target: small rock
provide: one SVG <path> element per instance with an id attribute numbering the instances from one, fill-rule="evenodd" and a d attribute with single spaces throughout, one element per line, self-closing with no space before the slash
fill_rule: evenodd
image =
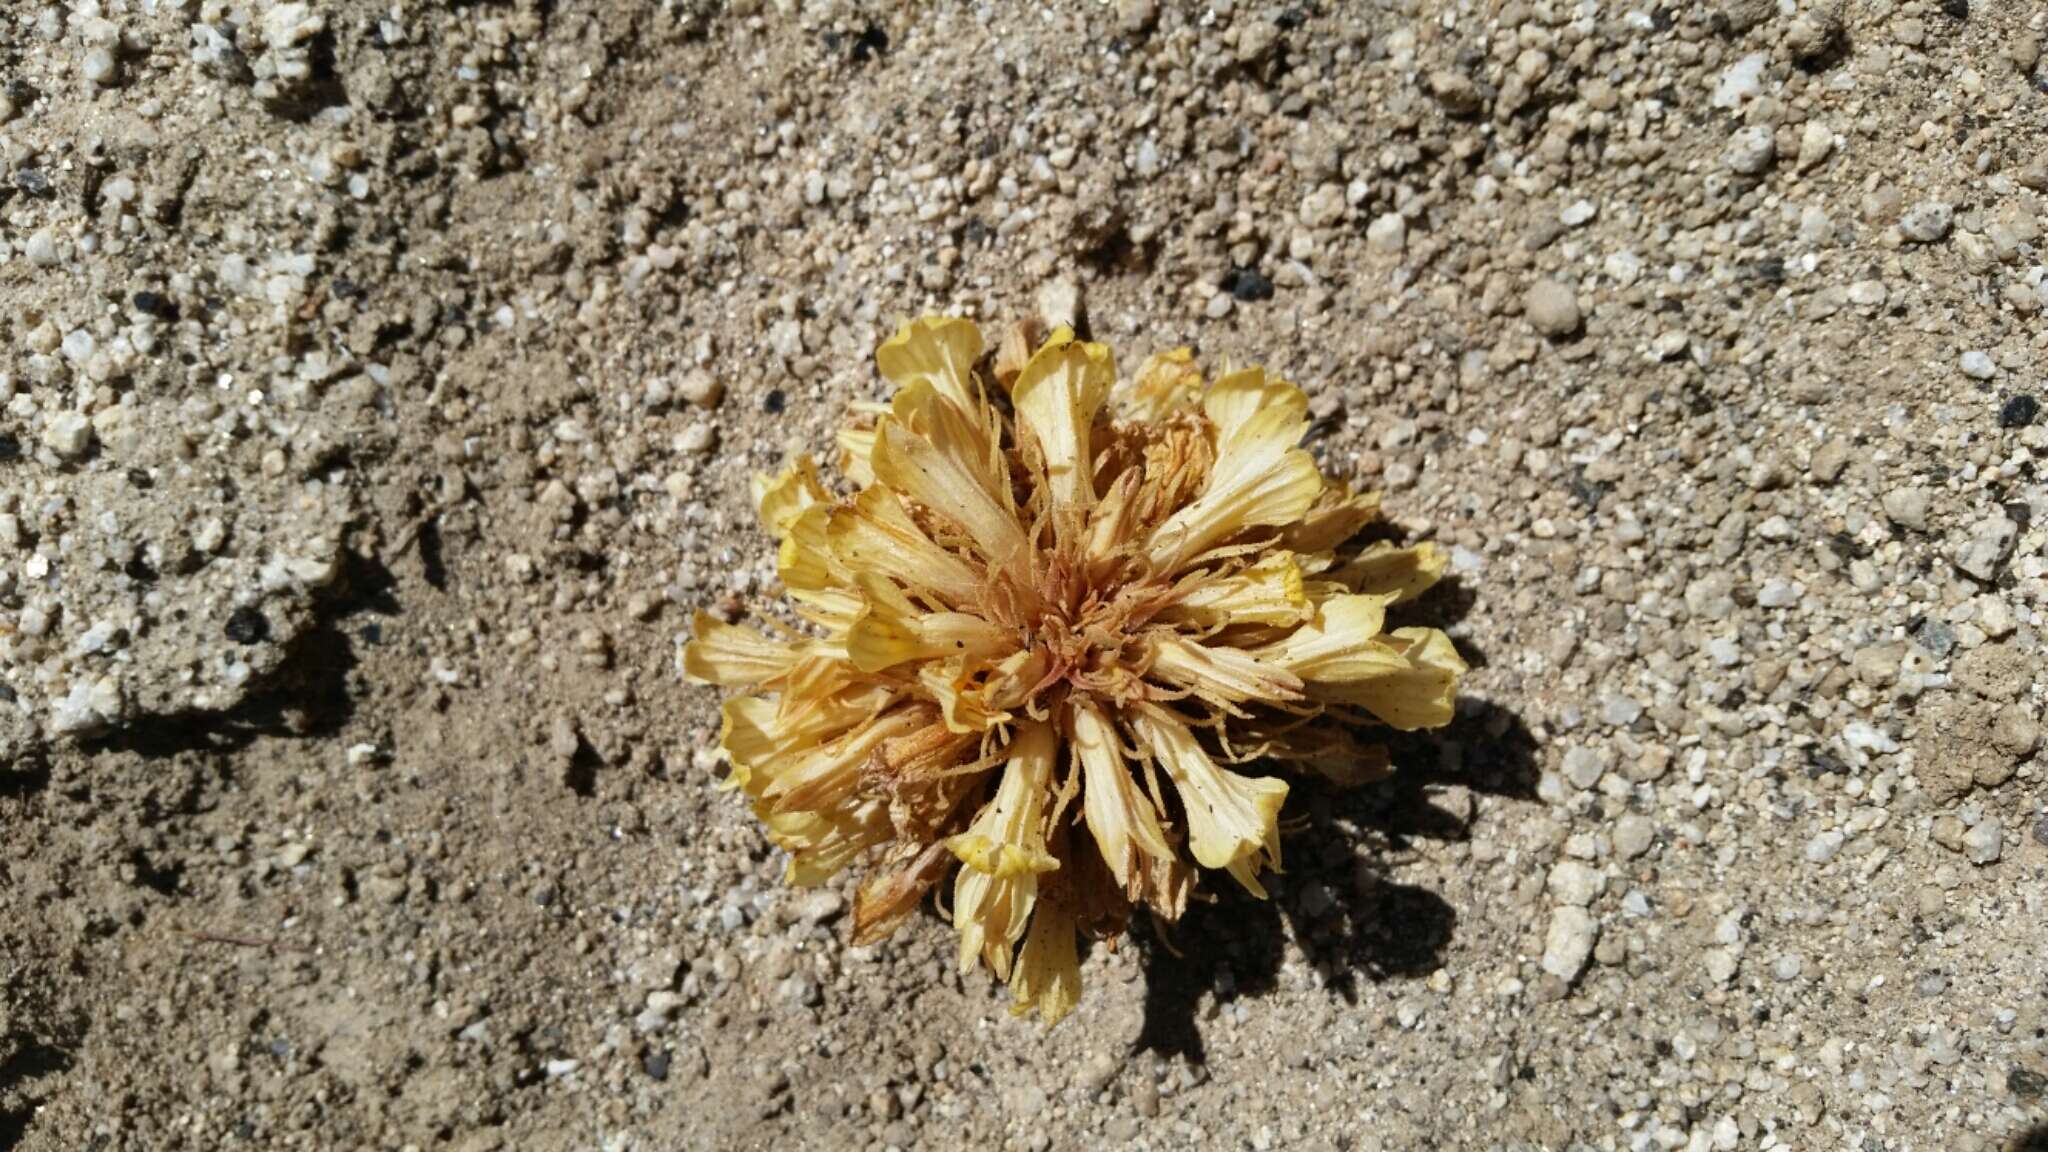
<path id="1" fill-rule="evenodd" d="M 1731 135 L 1723 153 L 1723 161 L 1730 170 L 1743 175 L 1760 175 L 1771 167 L 1776 157 L 1775 139 L 1769 128 L 1761 126 L 1750 126 L 1738 130 Z"/>
<path id="2" fill-rule="evenodd" d="M 1952 205 L 1939 201 L 1926 201 L 1911 207 L 1899 220 L 1900 231 L 1907 239 L 1920 243 L 1935 243 L 1947 237 L 1953 224 L 1954 215 Z"/>
<path id="3" fill-rule="evenodd" d="M 1576 979 L 1586 967 L 1598 936 L 1597 921 L 1583 908 L 1568 905 L 1555 908 L 1552 913 L 1541 962 L 1542 969 L 1568 983 Z"/>
<path id="4" fill-rule="evenodd" d="M 1128 35 L 1135 35 L 1147 32 L 1157 23 L 1158 7 L 1156 0 L 1119 0 L 1116 7 L 1119 30 Z"/>
<path id="5" fill-rule="evenodd" d="M 1838 853 L 1845 839 L 1844 834 L 1839 831 L 1830 830 L 1817 834 L 1807 843 L 1804 853 L 1805 858 L 1809 863 L 1823 864 L 1833 859 Z"/>
<path id="6" fill-rule="evenodd" d="M 1300 204 L 1299 217 L 1301 223 L 1311 228 L 1325 228 L 1334 224 L 1342 218 L 1347 206 L 1343 187 L 1335 183 L 1326 183 L 1308 193 Z"/>
<path id="7" fill-rule="evenodd" d="M 1473 80 L 1463 73 L 1446 69 L 1431 72 L 1427 81 L 1431 92 L 1449 115 L 1460 117 L 1475 115 L 1481 110 L 1485 99 Z"/>
<path id="8" fill-rule="evenodd" d="M 1980 380 L 1990 380 L 1997 374 L 1997 366 L 1986 352 L 1979 350 L 1971 350 L 1963 353 L 1959 359 L 1960 370 L 1967 376 Z"/>
<path id="9" fill-rule="evenodd" d="M 53 268 L 61 261 L 54 233 L 48 228 L 41 228 L 30 235 L 25 246 L 25 254 L 32 265 L 39 268 Z"/>
<path id="10" fill-rule="evenodd" d="M 1389 212 L 1374 219 L 1367 228 L 1366 237 L 1368 248 L 1373 252 L 1384 255 L 1400 255 L 1405 247 L 1407 227 L 1405 218 L 1397 212 Z"/>
<path id="11" fill-rule="evenodd" d="M 1038 315 L 1048 330 L 1064 326 L 1072 328 L 1079 326 L 1082 310 L 1082 292 L 1077 282 L 1063 278 L 1043 284 L 1035 295 L 1034 303 Z"/>
<path id="12" fill-rule="evenodd" d="M 1997 818 L 1987 816 L 1981 820 L 1963 836 L 1962 841 L 1966 857 L 1971 863 L 1982 866 L 1997 862 L 2002 856 L 2004 831 L 2002 821 Z"/>
<path id="13" fill-rule="evenodd" d="M 1816 480 L 1825 484 L 1832 484 L 1840 477 L 1848 461 L 1848 444 L 1845 438 L 1836 437 L 1824 442 L 1813 451 L 1809 464 L 1809 469 Z"/>
<path id="14" fill-rule="evenodd" d="M 1569 227 L 1579 227 L 1595 219 L 1598 214 L 1598 207 L 1593 201 L 1581 198 L 1568 204 L 1560 213 L 1560 222 Z"/>
<path id="15" fill-rule="evenodd" d="M 1927 517 L 1931 498 L 1928 489 L 1917 487 L 1900 487 L 1886 492 L 1881 500 L 1883 511 L 1888 519 L 1899 526 L 1915 530 L 1924 530 L 1927 526 Z"/>
<path id="16" fill-rule="evenodd" d="M 1571 287 L 1552 279 L 1537 280 L 1527 291 L 1524 298 L 1524 311 L 1531 324 L 1541 333 L 1552 338 L 1566 337 L 1577 331 L 1582 321 L 1579 307 Z"/>
<path id="17" fill-rule="evenodd" d="M 1739 967 L 1739 957 L 1729 948 L 1713 948 L 1707 950 L 1704 956 L 1704 964 L 1709 978 L 1718 984 L 1725 984 L 1732 980 Z"/>
<path id="18" fill-rule="evenodd" d="M 805 896 L 796 907 L 797 916 L 803 923 L 814 926 L 829 923 L 839 918 L 845 910 L 845 900 L 839 893 L 829 890 L 819 890 Z"/>
<path id="19" fill-rule="evenodd" d="M 1825 161 L 1831 153 L 1834 145 L 1834 135 L 1825 123 L 1816 120 L 1808 122 L 1802 132 L 1799 148 L 1795 163 L 1798 169 L 1803 172 L 1813 169 Z"/>
<path id="20" fill-rule="evenodd" d="M 692 455 L 704 455 L 710 452 L 717 442 L 716 426 L 704 422 L 696 422 L 685 427 L 676 437 L 676 446 L 680 451 Z"/>
<path id="21" fill-rule="evenodd" d="M 1955 553 L 1954 562 L 1958 569 L 1980 581 L 1992 582 L 2012 552 L 2019 536 L 2019 526 L 2001 511 L 1980 524 L 1970 537 Z"/>
<path id="22" fill-rule="evenodd" d="M 56 414 L 45 424 L 41 437 L 43 445 L 61 459 L 74 460 L 84 455 L 93 442 L 94 431 L 91 419 L 82 413 L 67 411 Z"/>
<path id="23" fill-rule="evenodd" d="M 1601 872 L 1579 861 L 1563 860 L 1552 866 L 1547 879 L 1547 888 L 1551 895 L 1565 905 L 1583 907 L 1590 905 L 1606 887 L 1606 877 Z"/>
<path id="24" fill-rule="evenodd" d="M 688 403 L 700 409 L 711 409 L 718 406 L 724 391 L 722 382 L 710 372 L 702 368 L 696 368 L 685 374 L 678 387 L 678 394 Z"/>
<path id="25" fill-rule="evenodd" d="M 1605 765 L 1596 750 L 1582 746 L 1575 746 L 1566 752 L 1563 763 L 1563 770 L 1566 778 L 1575 788 L 1590 789 L 1596 786 L 1605 773 Z"/>
<path id="26" fill-rule="evenodd" d="M 1646 853 L 1655 842 L 1656 825 L 1646 817 L 1631 813 L 1623 816 L 1616 822 L 1612 835 L 1612 843 L 1615 852 L 1624 860 L 1636 859 Z"/>
<path id="27" fill-rule="evenodd" d="M 1773 977 L 1779 982 L 1789 982 L 1797 979 L 1803 971 L 1803 958 L 1797 954 L 1788 953 L 1777 958 L 1773 965 Z"/>
<path id="28" fill-rule="evenodd" d="M 1224 278 L 1222 286 L 1230 297 L 1240 302 L 1257 302 L 1271 299 L 1274 294 L 1274 287 L 1271 280 L 1256 269 L 1241 268 L 1234 270 Z"/>
<path id="29" fill-rule="evenodd" d="M 2029 427 L 2034 423 L 2039 411 L 2038 401 L 2032 395 L 2018 394 L 2009 398 L 2001 407 L 1999 415 L 2000 428 L 2013 429 Z"/>
<path id="30" fill-rule="evenodd" d="M 1711 98 L 1711 105 L 1716 108 L 1731 109 L 1739 107 L 1743 101 L 1753 98 L 1760 94 L 1762 77 L 1768 62 L 1767 53 L 1758 52 L 1744 56 L 1724 71 L 1717 80 Z"/>

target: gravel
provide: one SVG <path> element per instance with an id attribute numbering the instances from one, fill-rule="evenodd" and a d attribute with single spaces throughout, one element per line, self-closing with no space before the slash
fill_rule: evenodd
<path id="1" fill-rule="evenodd" d="M 2047 974 L 2031 909 L 2044 849 L 2042 624 L 2048 605 L 2043 236 L 2048 200 L 2036 9 L 2012 4 L 1177 6 L 1142 0 L 972 12 L 846 4 L 326 5 L 31 5 L 1 31 L 0 332 L 0 682 L 0 1110 L 29 1147 L 1093 1147 L 1339 1147 L 1365 1128 L 1385 1147 L 2016 1146 L 2031 1130 Z M 675 651 L 697 612 L 790 626 L 748 481 L 807 449 L 839 488 L 833 433 L 852 406 L 886 399 L 871 356 L 904 317 L 1074 318 L 1133 370 L 1151 352 L 1191 346 L 1209 371 L 1259 362 L 1309 390 L 1318 461 L 1386 502 L 1385 535 L 1436 542 L 1454 578 L 1389 621 L 1451 627 L 1476 659 L 1450 730 L 1392 739 L 1393 777 L 1353 791 L 1296 782 L 1270 902 L 1212 884 L 1172 931 L 1086 949 L 1088 999 L 1051 1033 L 1015 1022 L 929 903 L 884 944 L 852 948 L 853 876 L 802 892 L 722 781 L 717 694 L 680 682 Z"/>

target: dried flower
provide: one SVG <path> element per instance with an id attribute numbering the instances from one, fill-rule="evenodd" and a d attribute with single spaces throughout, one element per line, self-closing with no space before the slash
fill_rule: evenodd
<path id="1" fill-rule="evenodd" d="M 1260 897 L 1262 871 L 1281 869 L 1279 819 L 1289 785 L 1232 768 L 1258 760 L 1355 783 L 1387 771 L 1387 752 L 1351 735 L 1360 724 L 1413 730 L 1447 723 L 1464 663 L 1440 630 L 1384 627 L 1385 610 L 1434 584 L 1444 563 L 1433 546 L 1342 548 L 1378 515 L 1378 498 L 1325 479 L 1300 443 L 1309 421 L 1304 393 L 1251 367 L 1205 383 L 1186 349 L 1150 357 L 1130 380 L 1118 381 L 1109 349 L 1058 329 L 1035 348 L 1015 329 L 984 367 L 982 334 L 968 320 L 929 318 L 910 323 L 878 350 L 879 369 L 899 390 L 838 438 L 854 495 L 832 496 L 807 457 L 755 486 L 760 514 L 779 543 L 778 574 L 810 631 L 770 637 L 699 614 L 684 665 L 699 681 L 751 691 L 725 703 L 722 750 L 772 839 L 790 854 L 789 881 L 817 885 L 860 858 L 872 858 L 856 899 L 853 936 L 864 944 L 889 935 L 948 874 L 963 970 L 980 961 L 1013 989 L 1014 1009 L 1057 1021 L 1080 993 L 1076 937 L 1116 938 L 1136 904 L 1171 922 L 1184 912 L 1200 868 L 1224 870 Z"/>

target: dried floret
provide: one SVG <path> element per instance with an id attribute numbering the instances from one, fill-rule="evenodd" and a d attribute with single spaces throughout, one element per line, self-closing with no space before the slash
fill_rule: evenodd
<path id="1" fill-rule="evenodd" d="M 1252 367 L 1206 384 L 1187 349 L 1151 356 L 1131 379 L 1118 381 L 1110 349 L 1060 328 L 1036 341 L 1019 325 L 991 357 L 969 320 L 929 318 L 909 323 L 878 350 L 878 368 L 898 389 L 889 405 L 862 405 L 838 442 L 852 495 L 833 496 L 808 458 L 754 484 L 756 506 L 777 544 L 777 573 L 809 632 L 768 636 L 699 613 L 684 668 L 697 681 L 749 692 L 726 702 L 721 743 L 737 787 L 790 859 L 790 882 L 814 885 L 863 860 L 852 933 L 863 944 L 887 937 L 948 877 L 962 969 L 982 964 L 1011 987 L 1014 1009 L 1057 1021 L 1080 997 L 1078 937 L 1115 938 L 1137 906 L 1168 922 L 1183 914 L 1201 869 L 1223 871 L 1263 898 L 1262 874 L 1281 870 L 1280 819 L 1289 786 L 1271 770 L 1309 771 L 1349 785 L 1385 774 L 1387 751 L 1357 734 L 1374 725 L 1409 731 L 1448 723 L 1464 663 L 1440 630 L 1385 627 L 1388 607 L 1416 597 L 1441 577 L 1444 557 L 1432 545 L 1344 547 L 1379 514 L 1378 497 L 1327 479 L 1300 445 L 1310 420 L 1303 392 Z"/>

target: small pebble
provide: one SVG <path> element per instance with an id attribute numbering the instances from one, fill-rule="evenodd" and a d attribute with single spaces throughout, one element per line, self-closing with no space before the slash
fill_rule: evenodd
<path id="1" fill-rule="evenodd" d="M 1934 243 L 1946 238 L 1952 227 L 1954 216 L 1953 208 L 1949 204 L 1938 201 L 1927 201 L 1914 206 L 1901 217 L 1899 223 L 1900 232 L 1908 239 L 1920 243 Z"/>
<path id="2" fill-rule="evenodd" d="M 1524 298 L 1525 314 L 1533 326 L 1543 335 L 1553 338 L 1567 337 L 1577 331 L 1582 321 L 1580 310 L 1572 289 L 1564 284 L 1552 279 L 1537 280 L 1527 291 Z"/>

